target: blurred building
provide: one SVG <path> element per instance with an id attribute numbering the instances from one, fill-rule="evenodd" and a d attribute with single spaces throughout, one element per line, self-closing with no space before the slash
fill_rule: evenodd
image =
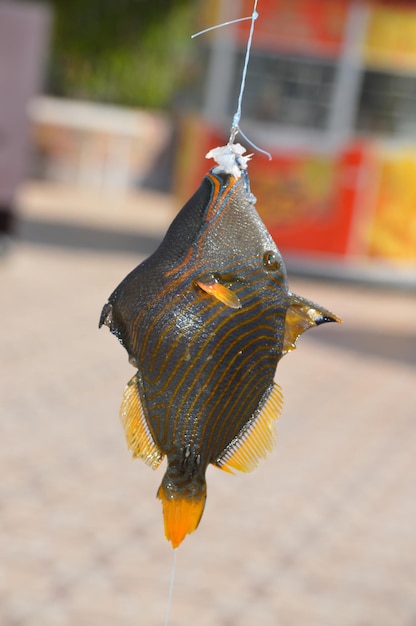
<path id="1" fill-rule="evenodd" d="M 397 0 L 260 0 L 243 103 L 241 125 L 244 132 L 254 143 L 271 152 L 273 160 L 257 153 L 250 165 L 251 184 L 258 201 L 258 208 L 282 251 L 292 264 L 327 273 L 367 271 L 384 275 L 392 269 L 394 275 L 416 282 L 416 3 Z M 202 81 L 198 88 L 202 96 L 194 115 L 185 115 L 182 125 L 178 190 L 181 196 L 188 197 L 210 165 L 203 157 L 209 149 L 226 141 L 236 107 L 250 23 L 246 21 L 207 33 L 198 39 Z M 207 2 L 205 27 L 252 14 L 253 0 Z"/>
<path id="2" fill-rule="evenodd" d="M 29 120 L 28 109 L 31 98 L 39 91 L 42 81 L 47 49 L 50 19 L 50 12 L 44 5 L 35 3 L 31 4 L 0 0 L 0 238 L 9 235 L 12 229 L 13 215 L 17 192 L 21 183 L 29 172 Z"/>
<path id="3" fill-rule="evenodd" d="M 37 152 L 36 176 L 53 183 L 91 189 L 103 193 L 123 194 L 146 181 L 161 151 L 165 149 L 169 141 L 171 127 L 167 116 L 156 111 L 147 111 L 87 101 L 52 97 L 45 95 L 32 100 L 30 107 L 30 114 L 32 121 L 32 133 Z"/>

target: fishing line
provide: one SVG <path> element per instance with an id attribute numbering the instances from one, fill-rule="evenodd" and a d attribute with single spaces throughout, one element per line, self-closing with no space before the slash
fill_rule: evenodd
<path id="1" fill-rule="evenodd" d="M 251 51 L 251 47 L 254 30 L 255 22 L 259 15 L 257 11 L 257 6 L 258 0 L 254 0 L 253 12 L 251 18 L 251 23 L 249 35 L 247 45 L 244 65 L 243 69 L 239 95 L 238 100 L 237 110 L 234 116 L 231 130 L 230 139 L 234 135 L 233 130 L 235 129 L 238 131 L 241 115 L 242 101 L 245 87 L 248 65 L 249 60 Z"/>
<path id="2" fill-rule="evenodd" d="M 173 551 L 173 557 L 171 573 L 169 589 L 168 596 L 166 611 L 165 620 L 165 626 L 168 626 L 171 607 L 172 601 L 174 582 L 176 570 L 177 550 L 176 547 Z"/>
<path id="3" fill-rule="evenodd" d="M 271 154 L 267 151 L 254 144 L 243 132 L 239 127 L 241 116 L 242 104 L 246 81 L 249 61 L 251 52 L 251 46 L 253 37 L 255 22 L 259 16 L 257 9 L 258 0 L 254 0 L 253 11 L 251 16 L 240 18 L 233 20 L 224 22 L 220 24 L 212 26 L 192 35 L 191 38 L 195 38 L 210 31 L 226 26 L 245 21 L 251 21 L 251 24 L 247 44 L 244 64 L 243 68 L 239 94 L 238 98 L 237 109 L 234 115 L 229 138 L 228 145 L 231 146 L 234 142 L 236 135 L 240 133 L 247 143 L 257 151 L 267 156 L 269 160 L 273 160 Z"/>
<path id="4" fill-rule="evenodd" d="M 272 154 L 267 151 L 261 148 L 250 140 L 241 129 L 242 128 L 238 128 L 238 132 L 245 140 L 252 147 L 257 151 L 263 154 L 268 157 L 269 160 L 272 160 Z"/>
<path id="5" fill-rule="evenodd" d="M 238 22 L 247 21 L 252 19 L 252 16 L 247 16 L 249 17 L 240 18 L 222 23 L 218 25 L 213 26 L 200 31 L 199 32 L 192 35 L 191 34 L 191 38 L 195 38 L 210 31 L 221 28 L 221 27 L 230 25 Z"/>

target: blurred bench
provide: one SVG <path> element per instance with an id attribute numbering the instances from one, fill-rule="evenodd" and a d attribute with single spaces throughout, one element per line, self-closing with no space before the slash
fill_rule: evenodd
<path id="1" fill-rule="evenodd" d="M 31 101 L 30 112 L 35 145 L 40 156 L 38 173 L 43 179 L 106 191 L 124 192 L 130 188 L 140 186 L 142 181 L 153 167 L 161 152 L 165 149 L 171 135 L 171 125 L 167 117 L 158 113 L 103 104 L 42 96 Z"/>

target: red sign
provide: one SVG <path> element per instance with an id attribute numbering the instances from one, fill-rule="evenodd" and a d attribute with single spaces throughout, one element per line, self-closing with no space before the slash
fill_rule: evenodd
<path id="1" fill-rule="evenodd" d="M 350 244 L 357 198 L 359 169 L 363 158 L 363 148 L 359 145 L 350 147 L 338 155 L 321 156 L 316 154 L 299 153 L 295 154 L 274 153 L 272 162 L 257 153 L 249 164 L 251 189 L 257 199 L 256 208 L 267 226 L 281 251 L 303 255 L 336 255 L 342 257 L 351 253 Z M 226 144 L 228 138 L 203 123 L 201 119 L 187 122 L 182 134 L 183 143 L 179 150 L 180 159 L 177 192 L 183 202 L 191 196 L 208 170 L 216 164 L 203 158 L 211 148 Z"/>
<path id="2" fill-rule="evenodd" d="M 339 55 L 342 47 L 349 4 L 349 0 L 262 0 L 259 4 L 259 17 L 256 22 L 255 29 L 255 37 L 253 45 L 257 48 L 272 50 L 304 52 L 333 57 Z M 238 38 L 240 44 L 245 48 L 250 22 L 242 22 L 239 27 Z M 253 0 L 244 0 L 241 14 L 245 16 L 251 15 L 253 10 Z"/>

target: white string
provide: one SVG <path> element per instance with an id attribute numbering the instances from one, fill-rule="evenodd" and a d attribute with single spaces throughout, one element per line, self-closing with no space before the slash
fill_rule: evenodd
<path id="1" fill-rule="evenodd" d="M 245 87 L 249 58 L 250 58 L 251 47 L 254 29 L 255 22 L 258 17 L 257 6 L 258 0 L 254 0 L 254 4 L 253 11 L 251 18 L 251 25 L 247 44 L 244 67 L 243 70 L 242 77 L 238 102 L 237 110 L 234 116 L 232 126 L 230 138 L 235 134 L 232 129 L 238 129 L 241 117 L 241 112 L 243 95 Z"/>
<path id="2" fill-rule="evenodd" d="M 249 139 L 245 134 L 240 128 L 237 128 L 237 132 L 244 138 L 246 142 L 250 144 L 254 149 L 268 157 L 269 160 L 272 160 L 272 154 L 267 151 L 261 148 Z"/>
<path id="3" fill-rule="evenodd" d="M 200 31 L 198 33 L 191 35 L 191 38 L 195 38 L 199 36 L 215 29 L 216 29 L 236 23 L 244 21 L 252 20 L 252 16 L 248 16 L 248 17 L 241 18 L 225 22 L 221 24 L 210 27 Z"/>
<path id="4" fill-rule="evenodd" d="M 234 115 L 228 143 L 229 146 L 233 145 L 235 138 L 240 133 L 244 139 L 257 151 L 267 156 L 269 160 L 272 160 L 272 155 L 267 151 L 254 144 L 241 130 L 239 126 L 241 117 L 242 104 L 251 50 L 251 46 L 253 37 L 255 21 L 259 16 L 257 9 L 258 0 L 254 0 L 253 12 L 251 16 L 240 18 L 222 23 L 202 30 L 197 33 L 192 35 L 191 38 L 194 38 L 213 30 L 236 23 L 251 20 L 251 25 L 247 45 L 245 58 L 238 100 L 237 109 Z"/>
<path id="5" fill-rule="evenodd" d="M 174 550 L 171 574 L 169 589 L 167 604 L 165 619 L 165 626 L 168 626 L 172 601 L 174 582 L 176 569 L 176 565 L 177 549 L 175 548 Z"/>

